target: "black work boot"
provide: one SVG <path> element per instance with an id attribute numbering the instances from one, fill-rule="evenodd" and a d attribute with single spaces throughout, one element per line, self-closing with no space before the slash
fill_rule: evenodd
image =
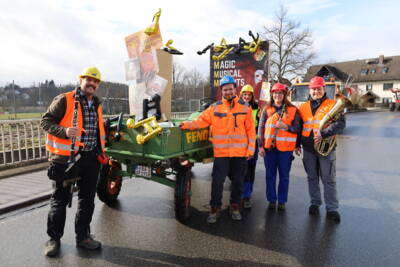
<path id="1" fill-rule="evenodd" d="M 278 203 L 278 211 L 285 211 L 285 203 Z"/>
<path id="2" fill-rule="evenodd" d="M 101 242 L 98 241 L 93 239 L 93 238 L 90 234 L 89 236 L 82 240 L 78 242 L 77 242 L 76 246 L 79 248 L 81 248 L 89 250 L 96 250 L 101 248 Z"/>
<path id="3" fill-rule="evenodd" d="M 45 246 L 44 255 L 50 257 L 56 256 L 59 252 L 60 246 L 60 240 L 51 239 L 47 241 Z"/>
<path id="4" fill-rule="evenodd" d="M 341 220 L 340 214 L 336 211 L 328 211 L 327 214 L 326 218 L 329 220 L 335 221 L 336 222 L 340 222 Z"/>
<path id="5" fill-rule="evenodd" d="M 318 215 L 319 213 L 319 206 L 315 205 L 311 205 L 309 208 L 309 214 L 312 215 Z"/>
<path id="6" fill-rule="evenodd" d="M 274 202 L 270 202 L 268 206 L 268 209 L 271 210 L 275 210 L 276 208 L 276 203 Z"/>

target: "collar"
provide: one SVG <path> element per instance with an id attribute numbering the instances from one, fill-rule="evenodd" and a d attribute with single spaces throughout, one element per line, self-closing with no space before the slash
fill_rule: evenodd
<path id="1" fill-rule="evenodd" d="M 88 102 L 88 100 L 86 96 L 83 91 L 82 91 L 80 87 L 77 88 L 77 89 L 80 99 L 84 100 L 84 101 Z M 96 107 L 99 103 L 99 98 L 98 100 L 97 96 L 93 95 L 92 102 Z"/>
<path id="2" fill-rule="evenodd" d="M 311 104 L 314 105 L 319 105 L 326 99 L 327 99 L 326 93 L 325 93 L 322 98 L 316 100 L 312 100 L 311 98 Z"/>
<path id="3" fill-rule="evenodd" d="M 222 98 L 222 101 L 223 105 L 230 106 L 232 109 L 238 100 L 237 96 L 234 96 L 231 102 L 230 102 L 224 98 Z"/>

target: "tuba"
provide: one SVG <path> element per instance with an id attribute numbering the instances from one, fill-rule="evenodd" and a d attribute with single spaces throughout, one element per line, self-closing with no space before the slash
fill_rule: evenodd
<path id="1" fill-rule="evenodd" d="M 333 107 L 322 119 L 319 124 L 319 130 L 325 129 L 333 122 L 338 120 L 341 113 L 342 113 L 346 106 L 350 104 L 350 101 L 345 96 L 341 94 L 336 94 L 336 103 Z M 323 156 L 326 156 L 332 151 L 336 144 L 336 135 L 328 137 L 319 142 L 314 142 L 314 148 L 317 153 Z"/>

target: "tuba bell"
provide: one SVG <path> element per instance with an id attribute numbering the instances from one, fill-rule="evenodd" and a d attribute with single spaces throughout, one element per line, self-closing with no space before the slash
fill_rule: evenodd
<path id="1" fill-rule="evenodd" d="M 336 121 L 339 119 L 340 115 L 344 110 L 347 105 L 351 104 L 347 97 L 341 94 L 336 94 L 336 103 L 333 107 L 322 119 L 319 124 L 319 129 L 320 131 L 328 127 L 331 123 Z M 336 144 L 336 135 L 334 135 L 323 139 L 319 142 L 314 142 L 314 148 L 316 152 L 322 156 L 326 156 L 332 151 Z"/>

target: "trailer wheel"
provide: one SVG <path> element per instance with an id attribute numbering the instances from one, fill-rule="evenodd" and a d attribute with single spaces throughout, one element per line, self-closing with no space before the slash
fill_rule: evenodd
<path id="1" fill-rule="evenodd" d="M 177 220 L 181 222 L 185 222 L 189 218 L 190 212 L 191 190 L 191 168 L 180 168 L 176 176 L 175 195 L 175 216 Z"/>
<path id="2" fill-rule="evenodd" d="M 115 203 L 117 199 L 121 189 L 122 183 L 122 176 L 116 174 L 116 172 L 121 170 L 121 165 L 118 163 L 113 161 L 111 165 L 103 165 L 101 170 L 100 175 L 97 186 L 97 194 L 100 200 L 105 203 L 109 205 Z"/>

